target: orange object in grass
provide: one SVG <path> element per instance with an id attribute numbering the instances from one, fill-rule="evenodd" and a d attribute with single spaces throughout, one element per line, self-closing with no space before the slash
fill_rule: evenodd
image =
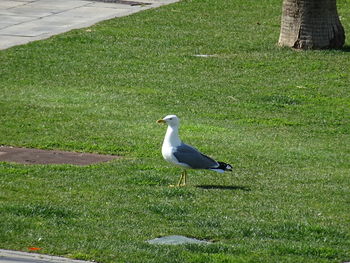
<path id="1" fill-rule="evenodd" d="M 35 247 L 28 247 L 29 250 L 34 251 L 41 250 L 41 248 Z"/>

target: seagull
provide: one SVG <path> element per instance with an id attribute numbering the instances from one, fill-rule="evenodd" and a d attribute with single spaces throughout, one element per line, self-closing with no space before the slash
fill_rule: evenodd
<path id="1" fill-rule="evenodd" d="M 165 160 L 174 165 L 183 168 L 183 171 L 178 182 L 177 186 L 185 186 L 187 181 L 187 169 L 205 169 L 215 171 L 221 173 L 225 171 L 232 171 L 232 166 L 229 164 L 223 162 L 219 162 L 203 154 L 194 147 L 183 143 L 179 137 L 179 133 L 180 119 L 175 115 L 168 115 L 162 119 L 158 120 L 157 119 L 157 123 L 167 124 L 168 126 L 163 143 L 162 148 L 162 155 Z"/>

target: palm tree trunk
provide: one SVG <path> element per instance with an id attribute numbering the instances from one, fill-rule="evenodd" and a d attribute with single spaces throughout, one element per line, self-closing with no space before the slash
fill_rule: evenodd
<path id="1" fill-rule="evenodd" d="M 317 49 L 340 48 L 344 45 L 345 39 L 345 34 L 337 13 L 336 0 L 284 0 L 283 3 L 281 28 L 279 40 L 279 45 L 291 47 L 298 49 Z"/>

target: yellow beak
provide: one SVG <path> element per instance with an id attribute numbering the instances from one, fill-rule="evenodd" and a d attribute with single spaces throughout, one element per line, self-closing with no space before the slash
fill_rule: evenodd
<path id="1" fill-rule="evenodd" d="M 166 123 L 163 119 L 159 119 L 158 121 L 157 119 L 157 123 Z"/>

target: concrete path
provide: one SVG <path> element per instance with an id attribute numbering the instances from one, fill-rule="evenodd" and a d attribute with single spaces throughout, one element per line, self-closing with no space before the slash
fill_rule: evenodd
<path id="1" fill-rule="evenodd" d="M 171 3 L 179 1 L 180 0 L 105 0 L 105 2 L 99 2 L 91 0 L 0 0 L 0 50 L 37 40 L 48 38 L 53 35 L 59 34 L 77 28 L 87 27 L 103 20 L 129 15 L 133 13 Z"/>
<path id="2" fill-rule="evenodd" d="M 51 256 L 33 253 L 20 252 L 7 250 L 1 250 L 0 248 L 0 262 L 3 263 L 91 263 L 87 261 L 86 261 L 67 259 L 67 258 Z"/>

